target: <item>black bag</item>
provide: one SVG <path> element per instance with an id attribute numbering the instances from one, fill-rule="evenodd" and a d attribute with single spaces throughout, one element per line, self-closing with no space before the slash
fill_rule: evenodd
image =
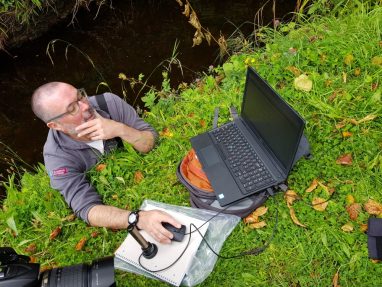
<path id="1" fill-rule="evenodd" d="M 369 258 L 382 260 L 382 218 L 369 218 L 368 223 L 368 229 L 367 233 L 368 237 L 368 246 Z"/>
<path id="2" fill-rule="evenodd" d="M 176 173 L 179 180 L 190 192 L 190 203 L 192 207 L 205 209 L 235 215 L 243 218 L 247 216 L 257 208 L 261 206 L 269 197 L 276 192 L 276 187 L 271 188 L 247 197 L 237 202 L 224 207 L 221 207 L 216 197 L 214 192 L 209 191 L 208 188 L 202 188 L 192 183 L 189 178 L 185 173 L 185 170 L 182 165 L 192 151 L 192 149 L 183 160 L 179 164 Z M 304 134 L 300 141 L 293 165 L 302 157 L 310 158 L 310 147 L 307 139 Z M 214 129 L 217 126 L 218 108 L 216 108 L 213 125 Z M 237 117 L 237 111 L 231 106 L 230 111 L 233 118 Z M 281 190 L 286 191 L 288 186 L 282 185 L 277 187 L 281 189 Z"/>

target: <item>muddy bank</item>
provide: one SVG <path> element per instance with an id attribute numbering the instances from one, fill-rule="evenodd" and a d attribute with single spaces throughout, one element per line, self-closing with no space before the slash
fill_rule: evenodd
<path id="1" fill-rule="evenodd" d="M 6 51 L 20 46 L 26 42 L 36 39 L 48 31 L 55 25 L 65 20 L 69 26 L 75 19 L 74 17 L 80 8 L 81 9 L 86 8 L 92 0 L 83 1 L 73 0 L 50 0 L 40 12 L 41 14 L 34 16 L 30 24 L 23 24 L 18 20 L 16 18 L 15 13 L 4 13 L 0 14 L 0 22 L 5 26 L 2 31 L 0 28 L 0 48 L 1 44 Z M 79 3 L 81 3 L 81 7 L 78 7 Z M 73 18 L 68 16 L 73 15 Z"/>

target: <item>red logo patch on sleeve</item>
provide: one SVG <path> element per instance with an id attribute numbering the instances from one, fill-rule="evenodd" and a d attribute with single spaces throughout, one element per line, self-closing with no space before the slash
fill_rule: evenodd
<path id="1" fill-rule="evenodd" d="M 54 169 L 52 173 L 53 175 L 54 176 L 59 176 L 64 175 L 68 173 L 68 168 L 64 167 L 65 168 L 60 168 L 55 170 Z"/>

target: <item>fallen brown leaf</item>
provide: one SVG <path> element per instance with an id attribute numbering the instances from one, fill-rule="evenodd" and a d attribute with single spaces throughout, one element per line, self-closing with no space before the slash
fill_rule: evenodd
<path id="1" fill-rule="evenodd" d="M 207 126 L 206 125 L 205 119 L 204 121 L 203 119 L 199 121 L 200 125 L 203 127 Z"/>
<path id="2" fill-rule="evenodd" d="M 105 169 L 107 165 L 105 164 L 98 164 L 95 169 L 96 169 L 96 171 L 100 172 Z"/>
<path id="3" fill-rule="evenodd" d="M 374 120 L 377 116 L 377 115 L 370 114 L 361 119 L 360 120 L 352 119 L 349 120 L 352 124 L 357 125 L 361 123 L 364 123 L 365 122 Z"/>
<path id="4" fill-rule="evenodd" d="M 358 124 L 365 122 L 374 120 L 377 116 L 377 115 L 370 114 L 366 116 L 365 117 L 358 121 Z"/>
<path id="5" fill-rule="evenodd" d="M 137 183 L 141 182 L 144 178 L 144 176 L 142 172 L 138 170 L 138 172 L 137 170 L 134 174 L 134 181 Z"/>
<path id="6" fill-rule="evenodd" d="M 347 131 L 343 131 L 342 134 L 342 135 L 344 138 L 351 137 L 353 134 L 351 132 Z"/>
<path id="7" fill-rule="evenodd" d="M 253 214 L 251 214 L 249 215 L 243 219 L 244 223 L 246 224 L 258 222 L 258 217 L 253 216 Z"/>
<path id="8" fill-rule="evenodd" d="M 368 228 L 368 224 L 360 224 L 360 230 L 365 233 L 366 231 L 367 233 Z"/>
<path id="9" fill-rule="evenodd" d="M 252 216 L 258 216 L 258 217 L 263 215 L 267 212 L 268 208 L 264 206 L 261 206 L 255 210 L 252 214 L 254 215 Z"/>
<path id="10" fill-rule="evenodd" d="M 320 211 L 324 211 L 326 208 L 328 204 L 328 203 L 325 199 L 317 197 L 315 197 L 312 201 L 312 205 L 315 210 Z"/>
<path id="11" fill-rule="evenodd" d="M 339 272 L 337 271 L 333 277 L 332 283 L 333 285 L 333 287 L 340 287 L 338 284 L 339 276 Z"/>
<path id="12" fill-rule="evenodd" d="M 297 67 L 293 66 L 289 66 L 285 68 L 287 70 L 291 72 L 297 77 L 301 75 L 301 72 Z"/>
<path id="13" fill-rule="evenodd" d="M 261 221 L 259 222 L 253 223 L 249 225 L 249 227 L 254 229 L 258 229 L 262 228 L 266 226 L 266 222 L 265 221 Z"/>
<path id="14" fill-rule="evenodd" d="M 50 234 L 49 238 L 50 240 L 54 240 L 61 232 L 62 228 L 60 227 L 58 227 L 54 229 Z"/>
<path id="15" fill-rule="evenodd" d="M 83 250 L 82 249 L 84 246 L 87 240 L 87 239 L 88 238 L 84 237 L 82 238 L 81 238 L 79 242 L 76 244 L 75 249 L 77 251 Z"/>
<path id="16" fill-rule="evenodd" d="M 310 193 L 311 192 L 315 189 L 316 189 L 318 185 L 318 181 L 317 179 L 313 179 L 312 183 L 311 184 L 306 190 L 306 192 Z"/>
<path id="17" fill-rule="evenodd" d="M 36 249 L 37 248 L 35 243 L 31 243 L 28 247 L 23 250 L 27 253 L 35 253 Z"/>
<path id="18" fill-rule="evenodd" d="M 375 259 L 371 259 L 371 262 L 375 264 L 377 264 L 382 260 Z"/>
<path id="19" fill-rule="evenodd" d="M 346 211 L 347 211 L 351 220 L 355 220 L 359 217 L 358 216 L 362 209 L 360 204 L 358 203 L 354 203 L 346 207 Z"/>
<path id="20" fill-rule="evenodd" d="M 297 218 L 295 214 L 295 212 L 293 208 L 294 207 L 289 207 L 290 213 L 291 218 L 293 222 L 297 225 L 302 227 L 306 227 L 306 225 L 302 224 Z"/>
<path id="21" fill-rule="evenodd" d="M 347 223 L 340 228 L 345 232 L 352 232 L 354 229 L 353 225 L 349 222 L 350 223 Z"/>
<path id="22" fill-rule="evenodd" d="M 164 128 L 163 130 L 159 132 L 160 136 L 166 137 L 171 138 L 169 137 L 173 137 L 173 133 L 171 132 L 169 128 L 165 127 L 167 128 Z"/>
<path id="23" fill-rule="evenodd" d="M 336 130 L 337 129 L 340 129 L 346 126 L 347 121 L 345 119 L 335 125 Z"/>
<path id="24" fill-rule="evenodd" d="M 93 238 L 94 238 L 98 237 L 99 233 L 100 232 L 94 231 L 93 231 L 90 236 Z"/>
<path id="25" fill-rule="evenodd" d="M 364 205 L 364 207 L 367 213 L 369 213 L 371 215 L 378 215 L 382 214 L 382 204 L 379 203 L 371 199 L 369 199 Z"/>
<path id="26" fill-rule="evenodd" d="M 348 154 L 341 155 L 338 159 L 337 157 L 336 163 L 342 165 L 352 165 L 352 154 L 348 153 Z"/>
<path id="27" fill-rule="evenodd" d="M 295 200 L 299 198 L 298 197 L 297 193 L 293 190 L 289 190 L 285 193 L 284 197 L 287 203 L 287 206 L 290 207 Z"/>

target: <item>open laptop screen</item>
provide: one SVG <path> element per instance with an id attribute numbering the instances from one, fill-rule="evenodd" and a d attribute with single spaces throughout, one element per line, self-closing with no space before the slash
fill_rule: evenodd
<path id="1" fill-rule="evenodd" d="M 304 121 L 260 76 L 256 74 L 252 68 L 248 68 L 246 84 L 241 112 L 241 116 L 251 128 L 274 154 L 282 165 L 288 174 L 291 167 L 295 156 L 302 133 L 304 125 Z"/>

